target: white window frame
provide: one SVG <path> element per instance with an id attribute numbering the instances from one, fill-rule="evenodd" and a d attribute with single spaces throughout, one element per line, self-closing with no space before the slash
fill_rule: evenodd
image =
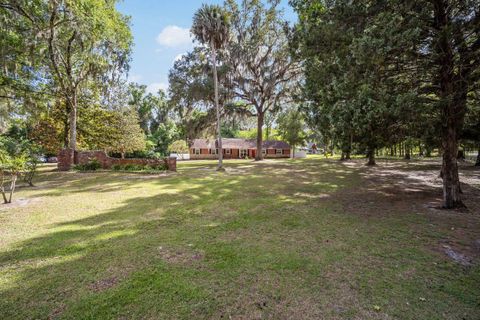
<path id="1" fill-rule="evenodd" d="M 240 158 L 244 158 L 244 157 L 248 156 L 248 150 L 246 149 L 240 149 Z"/>
<path id="2" fill-rule="evenodd" d="M 231 153 L 231 149 L 225 149 L 225 153 L 226 155 L 230 155 Z"/>
<path id="3" fill-rule="evenodd" d="M 218 155 L 218 148 L 214 149 L 210 149 L 210 154 L 214 155 Z"/>
<path id="4" fill-rule="evenodd" d="M 283 155 L 283 149 L 276 149 L 276 155 Z"/>
<path id="5" fill-rule="evenodd" d="M 201 152 L 199 148 L 194 148 L 194 154 L 196 155 L 200 155 L 201 153 Z"/>

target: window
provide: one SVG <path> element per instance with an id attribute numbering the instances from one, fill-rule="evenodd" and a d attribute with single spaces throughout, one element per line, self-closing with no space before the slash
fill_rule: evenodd
<path id="1" fill-rule="evenodd" d="M 278 155 L 282 155 L 283 153 L 283 149 L 276 149 L 276 154 Z"/>
<path id="2" fill-rule="evenodd" d="M 200 149 L 196 148 L 194 150 L 194 154 L 196 155 L 200 155 Z"/>
<path id="3" fill-rule="evenodd" d="M 243 158 L 247 156 L 247 150 L 245 149 L 241 149 L 240 152 L 240 157 Z"/>
<path id="4" fill-rule="evenodd" d="M 266 155 L 267 154 L 267 150 L 266 149 L 262 149 L 262 155 Z"/>
<path id="5" fill-rule="evenodd" d="M 225 149 L 225 154 L 230 155 L 231 153 L 231 149 Z"/>
<path id="6" fill-rule="evenodd" d="M 214 154 L 214 155 L 218 154 L 218 149 L 210 149 L 210 154 Z"/>

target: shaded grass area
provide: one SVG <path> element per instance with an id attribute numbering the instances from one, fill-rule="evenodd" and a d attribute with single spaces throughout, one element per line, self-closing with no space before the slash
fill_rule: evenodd
<path id="1" fill-rule="evenodd" d="M 480 313 L 480 269 L 477 262 L 467 268 L 455 263 L 436 249 L 444 239 L 469 244 L 454 231 L 467 223 L 478 234 L 478 213 L 443 213 L 433 212 L 422 205 L 440 195 L 438 189 L 422 185 L 420 181 L 399 181 L 421 191 L 422 195 L 388 192 L 389 183 L 396 183 L 400 177 L 369 181 L 371 168 L 312 157 L 304 160 L 271 160 L 260 163 L 248 161 L 226 161 L 227 173 L 216 172 L 214 161 L 195 161 L 179 163 L 179 173 L 159 176 L 123 173 L 63 173 L 43 171 L 32 189 L 21 189 L 17 197 L 29 200 L 25 205 L 0 210 L 0 316 L 6 319 L 192 319 L 266 319 L 353 319 L 476 319 Z M 401 162 L 400 171 L 423 171 L 422 162 L 405 168 Z M 454 215 L 464 215 L 457 220 Z"/>

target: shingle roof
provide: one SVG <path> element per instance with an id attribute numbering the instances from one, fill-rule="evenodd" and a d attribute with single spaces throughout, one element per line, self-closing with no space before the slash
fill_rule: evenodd
<path id="1" fill-rule="evenodd" d="M 256 139 L 225 138 L 222 138 L 222 147 L 225 149 L 251 149 L 256 148 Z M 199 149 L 212 149 L 216 148 L 217 143 L 217 139 L 194 139 L 191 147 Z M 263 142 L 263 149 L 290 149 L 290 145 L 287 143 L 282 141 L 268 140 Z"/>

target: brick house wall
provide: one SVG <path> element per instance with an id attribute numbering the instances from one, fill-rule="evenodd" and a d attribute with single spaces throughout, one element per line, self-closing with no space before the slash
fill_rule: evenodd
<path id="1" fill-rule="evenodd" d="M 218 155 L 214 154 L 211 154 L 209 149 L 200 149 L 200 154 L 195 154 L 195 149 L 191 147 L 190 152 L 190 159 L 195 160 L 201 160 L 218 159 Z M 267 149 L 267 153 L 264 156 L 264 158 L 290 158 L 290 149 L 283 149 L 283 154 L 276 154 L 276 149 Z M 240 153 L 240 149 L 230 149 L 231 151 L 230 155 L 226 154 L 225 151 L 227 149 L 223 149 L 223 159 L 239 159 Z M 253 158 L 253 155 L 256 149 L 247 149 L 247 155 L 249 158 Z"/>

